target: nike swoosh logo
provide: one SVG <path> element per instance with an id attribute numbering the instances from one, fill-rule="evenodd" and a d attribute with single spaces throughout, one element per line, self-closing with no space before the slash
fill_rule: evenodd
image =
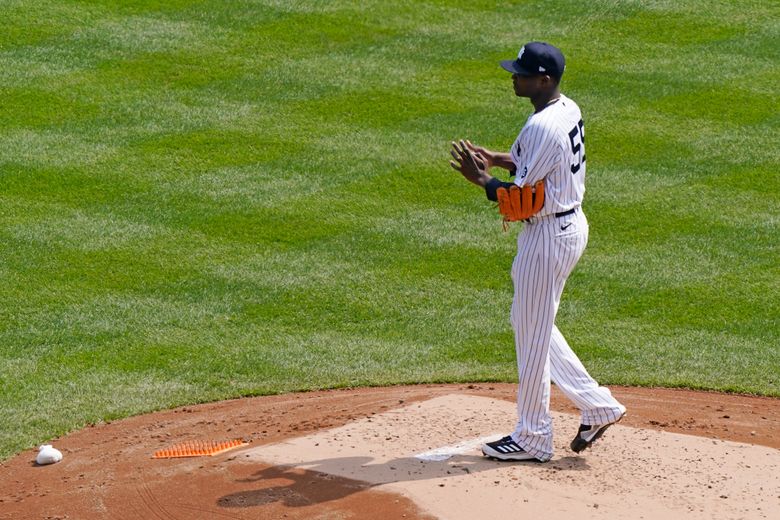
<path id="1" fill-rule="evenodd" d="M 572 225 L 572 223 L 568 223 L 567 225 L 561 227 L 561 231 L 565 231 L 566 229 Z"/>

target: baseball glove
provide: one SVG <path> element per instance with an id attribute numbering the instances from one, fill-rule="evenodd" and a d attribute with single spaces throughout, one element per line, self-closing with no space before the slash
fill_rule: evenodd
<path id="1" fill-rule="evenodd" d="M 505 223 L 528 219 L 540 211 L 544 202 L 544 181 L 539 181 L 533 188 L 527 185 L 522 187 L 514 185 L 509 188 L 501 187 L 497 189 L 496 194 L 499 206 L 499 212 L 503 215 Z"/>

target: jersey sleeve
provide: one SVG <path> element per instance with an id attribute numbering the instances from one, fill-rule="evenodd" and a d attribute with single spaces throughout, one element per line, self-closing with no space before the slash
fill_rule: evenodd
<path id="1" fill-rule="evenodd" d="M 563 148 L 554 129 L 544 124 L 535 123 L 526 126 L 523 130 L 511 152 L 511 156 L 516 168 L 515 183 L 520 186 L 533 184 L 545 178 L 549 173 L 553 171 L 562 159 L 563 153 Z"/>

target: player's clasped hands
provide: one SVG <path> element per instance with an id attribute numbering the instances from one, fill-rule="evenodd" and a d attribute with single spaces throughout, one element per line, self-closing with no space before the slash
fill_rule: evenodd
<path id="1" fill-rule="evenodd" d="M 453 141 L 450 153 L 454 160 L 450 161 L 451 167 L 461 173 L 466 179 L 475 184 L 484 187 L 490 177 L 486 171 L 489 165 L 484 155 L 469 140 L 459 140 L 457 143 Z"/>

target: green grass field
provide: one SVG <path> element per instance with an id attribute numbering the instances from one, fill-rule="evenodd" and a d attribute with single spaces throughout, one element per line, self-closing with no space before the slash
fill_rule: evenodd
<path id="1" fill-rule="evenodd" d="M 497 210 L 448 166 L 449 140 L 463 137 L 496 149 L 508 149 L 532 107 L 513 95 L 509 75 L 496 65 L 529 40 L 544 39 L 563 48 L 568 64 L 561 89 L 581 105 L 587 125 L 589 247 L 565 291 L 557 323 L 595 377 L 607 384 L 679 386 L 780 396 L 780 159 L 777 142 L 780 125 L 780 5 L 770 1 L 275 1 L 125 1 L 1 0 L 0 13 L 0 459 L 86 424 L 194 402 L 315 388 L 448 381 L 514 381 L 516 373 L 508 315 L 511 293 L 509 273 L 518 226 L 503 234 Z"/>

